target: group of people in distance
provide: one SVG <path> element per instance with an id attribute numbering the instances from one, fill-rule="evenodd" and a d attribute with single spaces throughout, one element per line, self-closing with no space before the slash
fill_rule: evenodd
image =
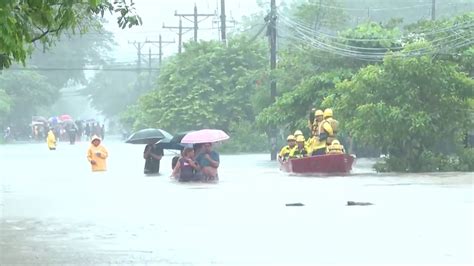
<path id="1" fill-rule="evenodd" d="M 299 158 L 311 156 L 316 156 L 328 154 L 341 154 L 345 153 L 344 148 L 337 139 L 337 134 L 339 122 L 333 118 L 333 110 L 329 108 L 323 111 L 313 109 L 309 117 L 308 125 L 311 130 L 311 137 L 306 140 L 301 130 L 296 130 L 293 135 L 288 135 L 287 140 L 288 144 L 281 149 L 278 157 L 280 161 L 285 161 L 292 158 Z"/>

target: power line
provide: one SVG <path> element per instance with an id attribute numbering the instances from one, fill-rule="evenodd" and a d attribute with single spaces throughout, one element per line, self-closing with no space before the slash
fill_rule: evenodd
<path id="1" fill-rule="evenodd" d="M 148 69 L 140 68 L 112 68 L 90 67 L 82 67 L 78 68 L 72 67 L 69 68 L 65 67 L 46 67 L 36 68 L 30 67 L 26 67 L 24 68 L 10 68 L 5 71 L 146 71 L 150 70 L 155 71 L 159 71 L 159 68 L 152 68 Z"/>

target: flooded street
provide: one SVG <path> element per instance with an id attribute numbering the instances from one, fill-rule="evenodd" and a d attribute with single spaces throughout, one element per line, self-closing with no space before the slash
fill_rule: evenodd
<path id="1" fill-rule="evenodd" d="M 160 176 L 143 176 L 143 146 L 126 144 L 105 138 L 104 145 L 109 149 L 108 172 L 91 173 L 86 157 L 87 143 L 72 145 L 61 143 L 56 151 L 49 151 L 44 143 L 7 145 L 0 146 L 0 210 L 0 264 L 90 264 L 109 263 L 124 264 L 139 263 L 162 264 L 253 264 L 344 263 L 349 264 L 420 263 L 473 264 L 473 173 L 397 174 L 375 174 L 371 168 L 373 162 L 365 159 L 357 160 L 353 174 L 347 176 L 325 177 L 292 176 L 279 171 L 276 163 L 268 161 L 270 155 L 221 155 L 220 184 L 180 184 L 170 179 L 171 154 L 162 159 Z M 372 202 L 373 206 L 346 206 L 347 201 Z M 285 203 L 304 203 L 302 207 L 286 207 Z"/>

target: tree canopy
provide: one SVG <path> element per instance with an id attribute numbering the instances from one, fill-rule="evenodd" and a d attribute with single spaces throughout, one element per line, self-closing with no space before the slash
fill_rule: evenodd
<path id="1" fill-rule="evenodd" d="M 255 114 L 250 99 L 256 88 L 252 73 L 264 67 L 265 63 L 265 49 L 260 42 L 251 42 L 246 38 L 236 38 L 229 40 L 228 46 L 223 46 L 220 42 L 214 41 L 193 43 L 188 43 L 185 47 L 185 51 L 172 59 L 163 67 L 156 86 L 153 90 L 142 97 L 139 102 L 139 108 L 143 114 L 137 122 L 137 126 L 156 126 L 169 129 L 173 131 L 180 131 L 206 127 L 229 129 L 232 123 L 244 120 L 254 120 Z"/>
<path id="2" fill-rule="evenodd" d="M 95 17 L 103 16 L 105 12 L 116 12 L 118 15 L 117 21 L 119 26 L 123 28 L 141 24 L 141 20 L 139 16 L 134 13 L 133 2 L 129 3 L 125 0 L 116 1 L 102 0 L 38 0 L 34 1 L 24 0 L 4 0 L 0 2 L 0 34 L 2 37 L 0 40 L 0 69 L 7 68 L 14 62 L 19 62 L 24 63 L 28 55 L 32 52 L 34 43 L 40 42 L 41 44 L 46 46 L 50 45 L 55 41 L 65 32 L 70 31 L 83 33 L 92 28 L 97 26 Z"/>
<path id="3" fill-rule="evenodd" d="M 474 80 L 470 79 L 466 74 L 459 71 L 459 67 L 453 64 L 433 59 L 429 56 L 405 58 L 388 55 L 382 65 L 373 65 L 363 68 L 349 80 L 343 81 L 337 85 L 337 91 L 332 101 L 335 106 L 338 116 L 344 123 L 344 128 L 352 134 L 354 138 L 365 144 L 377 143 L 380 148 L 384 148 L 392 157 L 396 158 L 396 163 L 390 164 L 391 170 L 402 171 L 416 171 L 425 170 L 420 162 L 423 152 L 430 151 L 436 151 L 438 144 L 446 141 L 454 143 L 459 142 L 472 124 L 468 110 L 469 106 L 467 99 L 474 97 Z M 420 43 L 404 48 L 409 50 L 427 43 Z"/>

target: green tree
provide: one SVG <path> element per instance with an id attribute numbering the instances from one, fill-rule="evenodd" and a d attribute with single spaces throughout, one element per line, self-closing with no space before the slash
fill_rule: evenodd
<path id="1" fill-rule="evenodd" d="M 253 121 L 255 114 L 250 99 L 256 88 L 253 73 L 266 65 L 266 48 L 261 42 L 251 42 L 245 37 L 229 39 L 227 47 L 216 41 L 190 43 L 185 46 L 185 52 L 174 57 L 162 68 L 156 88 L 142 97 L 139 102 L 140 115 L 137 116 L 136 126 L 156 126 L 174 131 L 178 131 L 208 127 L 229 130 L 232 124 L 242 121 Z"/>
<path id="2" fill-rule="evenodd" d="M 29 60 L 29 68 L 35 68 L 38 73 L 47 77 L 49 82 L 58 87 L 65 87 L 79 84 L 84 85 L 88 82 L 82 69 L 88 66 L 100 66 L 110 64 L 112 61 L 109 55 L 109 52 L 115 44 L 113 40 L 113 34 L 103 29 L 98 20 L 97 22 L 98 26 L 93 30 L 82 35 L 75 35 L 70 32 L 64 33 L 53 46 L 46 50 L 40 49 L 34 49 Z M 49 70 L 52 68 L 57 70 Z"/>
<path id="3" fill-rule="evenodd" d="M 32 115 L 37 115 L 37 111 L 41 108 L 51 105 L 57 97 L 58 89 L 50 84 L 45 77 L 35 72 L 24 71 L 20 72 L 5 71 L 0 77 L 0 91 L 2 90 L 6 93 L 7 97 L 1 96 L 0 97 L 7 100 L 10 99 L 10 106 L 9 111 L 4 119 L 9 124 L 21 128 L 30 123 Z"/>
<path id="4" fill-rule="evenodd" d="M 439 143 L 452 141 L 459 142 L 463 134 L 473 124 L 470 120 L 468 109 L 468 99 L 474 97 L 474 81 L 465 74 L 459 71 L 459 67 L 452 63 L 433 59 L 429 55 L 415 57 L 411 55 L 410 50 L 430 49 L 429 44 L 423 42 L 409 45 L 402 52 L 387 56 L 382 65 L 371 65 L 361 70 L 350 80 L 344 81 L 337 85 L 337 92 L 335 97 L 328 98 L 327 104 L 335 105 L 338 116 L 344 122 L 343 127 L 352 134 L 355 139 L 365 144 L 375 143 L 386 150 L 390 155 L 388 162 L 388 170 L 395 171 L 411 171 L 434 170 L 426 168 L 427 164 L 424 159 L 427 152 L 436 152 L 436 148 Z"/>
<path id="5" fill-rule="evenodd" d="M 91 101 L 92 106 L 109 118 L 117 117 L 122 112 L 126 111 L 127 106 L 134 104 L 140 96 L 151 89 L 151 85 L 149 81 L 149 75 L 144 73 L 140 74 L 134 71 L 128 71 L 126 65 L 123 71 L 101 71 L 96 74 L 81 92 L 81 94 L 87 96 Z"/>
<path id="6" fill-rule="evenodd" d="M 106 11 L 115 12 L 119 15 L 117 21 L 121 28 L 141 24 L 141 19 L 134 13 L 133 2 L 129 5 L 126 0 L 113 1 L 103 0 L 38 0 L 34 1 L 26 0 L 2 0 L 0 4 L 0 42 L 0 69 L 11 66 L 12 61 L 25 63 L 27 56 L 33 49 L 33 43 L 39 42 L 46 46 L 50 45 L 63 33 L 69 31 L 82 33 L 95 26 L 96 18 L 104 15 Z"/>

